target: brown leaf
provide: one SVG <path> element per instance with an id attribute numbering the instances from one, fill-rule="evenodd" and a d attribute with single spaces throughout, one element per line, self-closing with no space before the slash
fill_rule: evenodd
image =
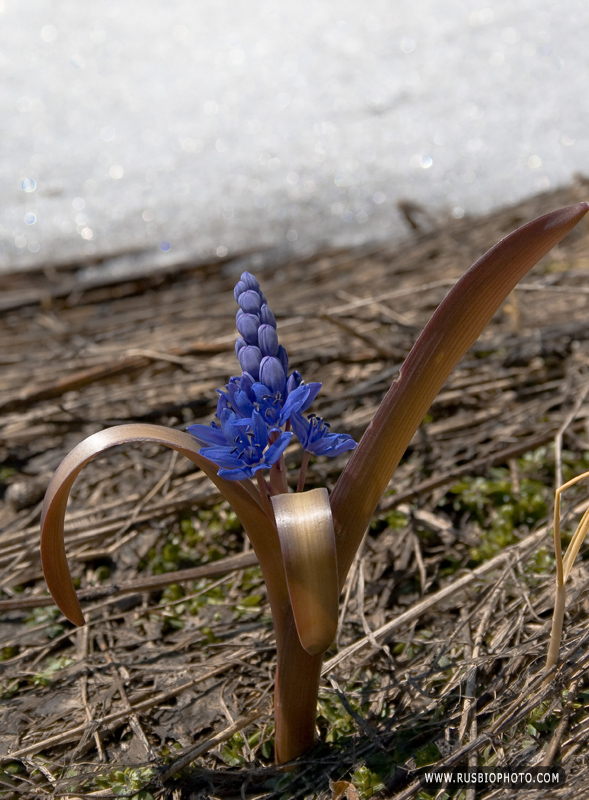
<path id="1" fill-rule="evenodd" d="M 359 800 L 359 795 L 358 791 L 353 784 L 347 781 L 338 781 L 334 782 L 330 782 L 330 788 L 332 792 L 332 800 Z"/>

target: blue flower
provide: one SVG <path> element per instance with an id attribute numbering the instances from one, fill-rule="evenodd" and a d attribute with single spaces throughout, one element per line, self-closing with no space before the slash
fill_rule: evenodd
<path id="1" fill-rule="evenodd" d="M 347 434 L 330 433 L 329 423 L 324 422 L 322 418 L 312 415 L 306 418 L 299 412 L 293 412 L 290 417 L 292 428 L 304 450 L 315 455 L 324 455 L 334 457 L 344 452 L 356 448 L 356 442 Z"/>
<path id="2" fill-rule="evenodd" d="M 208 426 L 197 424 L 188 427 L 188 431 L 200 442 L 208 446 L 200 448 L 199 453 L 219 466 L 218 476 L 231 480 L 244 480 L 252 477 L 259 469 L 268 469 L 277 462 L 288 445 L 292 436 L 292 432 L 283 432 L 276 428 L 269 429 L 258 411 L 253 411 L 251 420 L 238 417 L 231 409 L 226 408 L 221 411 L 220 420 L 220 427 L 215 424 Z"/>
<path id="3" fill-rule="evenodd" d="M 283 430 L 291 426 L 306 451 L 319 455 L 333 456 L 357 446 L 349 435 L 330 433 L 328 424 L 313 416 L 308 421 L 303 415 L 320 391 L 321 383 L 315 382 L 306 384 L 297 370 L 289 374 L 289 360 L 285 348 L 279 344 L 275 318 L 255 276 L 245 271 L 233 290 L 239 308 L 235 317 L 238 334 L 235 350 L 242 372 L 241 377 L 231 377 L 224 390 L 218 390 L 217 421 L 208 426 L 197 424 L 188 427 L 188 431 L 203 445 L 199 453 L 219 465 L 219 476 L 239 480 L 252 477 L 259 469 L 271 467 L 279 460 L 292 436 L 292 432 Z"/>
<path id="4" fill-rule="evenodd" d="M 306 411 L 317 395 L 321 387 L 320 383 L 305 384 L 302 380 L 299 373 L 295 371 L 286 382 L 286 387 L 281 391 L 282 384 L 272 387 L 255 380 L 250 373 L 244 372 L 240 378 L 232 376 L 224 391 L 218 390 L 220 396 L 217 407 L 217 418 L 220 418 L 220 412 L 225 408 L 231 408 L 240 418 L 251 418 L 254 410 L 261 414 L 268 426 L 284 426 L 293 411 L 299 410 Z"/>

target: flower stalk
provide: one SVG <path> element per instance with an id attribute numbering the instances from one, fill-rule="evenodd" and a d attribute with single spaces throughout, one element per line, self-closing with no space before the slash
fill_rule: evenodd
<path id="1" fill-rule="evenodd" d="M 323 419 L 306 414 L 322 384 L 305 382 L 298 371 L 289 372 L 288 355 L 278 339 L 276 320 L 254 275 L 244 272 L 234 291 L 238 305 L 236 353 L 242 372 L 219 391 L 216 418 L 210 425 L 192 424 L 187 433 L 152 425 L 134 424 L 117 426 L 89 437 L 66 456 L 50 483 L 43 506 L 41 552 L 47 584 L 59 608 L 75 625 L 85 622 L 69 572 L 62 530 L 68 495 L 78 473 L 92 457 L 117 444 L 147 441 L 167 445 L 189 458 L 210 477 L 234 509 L 250 539 L 264 575 L 276 634 L 277 664 L 275 696 L 275 755 L 279 764 L 295 758 L 314 744 L 317 697 L 323 652 L 331 645 L 337 628 L 338 596 L 374 511 L 412 437 L 446 378 L 523 275 L 573 228 L 589 209 L 586 202 L 542 216 L 506 237 L 477 262 L 450 291 L 418 339 L 358 446 L 347 433 L 334 433 Z M 335 456 L 354 450 L 330 497 L 324 488 L 302 492 L 307 464 L 311 456 Z M 302 467 L 296 493 L 290 493 L 283 453 L 292 440 L 298 440 L 303 449 Z"/>

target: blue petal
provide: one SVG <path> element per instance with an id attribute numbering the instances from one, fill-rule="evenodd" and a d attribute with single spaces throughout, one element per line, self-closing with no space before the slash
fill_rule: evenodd
<path id="1" fill-rule="evenodd" d="M 311 428 L 310 422 L 299 412 L 293 412 L 290 416 L 291 425 L 294 432 L 304 449 L 308 450 L 310 428 Z"/>
<path id="2" fill-rule="evenodd" d="M 235 419 L 233 423 L 235 429 L 241 431 L 241 429 L 245 430 L 246 432 L 252 428 L 252 420 L 251 416 L 249 417 L 244 417 Z"/>
<path id="3" fill-rule="evenodd" d="M 342 435 L 347 437 L 341 440 L 337 447 L 336 455 L 351 450 L 355 449 L 357 447 L 357 443 L 352 437 L 347 435 Z"/>
<path id="4" fill-rule="evenodd" d="M 268 443 L 268 428 L 261 415 L 255 410 L 252 415 L 252 426 L 255 444 L 264 449 Z"/>
<path id="5" fill-rule="evenodd" d="M 265 402 L 268 398 L 272 396 L 272 392 L 270 388 L 264 384 L 259 381 L 253 384 L 252 388 L 255 398 L 257 402 Z"/>
<path id="6" fill-rule="evenodd" d="M 255 380 L 253 376 L 246 371 L 244 371 L 241 377 L 240 382 L 241 389 L 246 393 L 249 399 L 253 401 L 255 400 L 255 396 L 252 390 Z"/>
<path id="7" fill-rule="evenodd" d="M 300 409 L 302 411 L 306 411 L 315 399 L 317 396 L 323 384 L 319 382 L 312 382 L 304 385 L 308 387 L 309 393 L 307 398 L 304 404 Z"/>
<path id="8" fill-rule="evenodd" d="M 218 470 L 218 475 L 223 478 L 230 480 L 244 480 L 252 477 L 254 470 L 248 467 L 243 467 L 236 469 L 226 469 L 222 468 Z"/>
<path id="9" fill-rule="evenodd" d="M 229 407 L 229 399 L 228 394 L 218 389 L 219 396 L 217 406 L 216 416 L 220 419 L 221 414 L 223 410 Z"/>
<path id="10" fill-rule="evenodd" d="M 237 437 L 241 440 L 242 434 L 236 423 L 239 419 L 235 412 L 229 409 L 226 409 L 221 412 L 220 421 L 222 430 L 225 436 L 226 442 L 234 442 Z"/>
<path id="11" fill-rule="evenodd" d="M 288 372 L 288 368 L 289 362 L 287 351 L 281 344 L 278 349 L 277 357 L 280 361 L 283 367 L 285 374 L 289 373 Z"/>
<path id="12" fill-rule="evenodd" d="M 302 381 L 302 377 L 299 371 L 296 370 L 291 373 L 292 374 L 288 377 L 286 390 L 288 394 L 293 391 L 301 385 Z"/>
<path id="13" fill-rule="evenodd" d="M 290 391 L 282 409 L 280 417 L 280 424 L 284 424 L 294 412 L 301 412 L 307 410 L 320 391 L 322 384 L 315 382 L 308 384 L 301 384 L 295 390 Z"/>
<path id="14" fill-rule="evenodd" d="M 301 409 L 306 402 L 309 394 L 309 389 L 307 385 L 303 384 L 293 391 L 289 393 L 280 415 L 280 423 L 281 425 L 285 424 L 292 414 L 301 410 Z"/>
<path id="15" fill-rule="evenodd" d="M 243 465 L 243 460 L 234 453 L 232 453 L 233 447 L 224 446 L 226 447 L 204 447 L 199 450 L 199 454 L 212 461 L 219 466 L 228 469 L 241 468 Z"/>
<path id="16" fill-rule="evenodd" d="M 324 455 L 334 457 L 346 451 L 356 448 L 356 442 L 348 434 L 327 434 L 314 445 L 312 445 L 312 452 L 317 455 Z"/>
<path id="17" fill-rule="evenodd" d="M 217 427 L 213 427 L 201 424 L 194 424 L 187 427 L 187 431 L 200 443 L 208 445 L 215 445 L 226 446 L 227 442 L 223 431 Z"/>
<path id="18" fill-rule="evenodd" d="M 292 436 L 292 432 L 283 432 L 278 438 L 267 450 L 265 454 L 265 461 L 267 465 L 273 465 L 280 457 L 288 445 Z"/>
<path id="19" fill-rule="evenodd" d="M 244 391 L 240 390 L 233 395 L 231 403 L 236 412 L 242 417 L 251 418 L 252 413 L 254 410 L 254 406 L 252 402 Z"/>

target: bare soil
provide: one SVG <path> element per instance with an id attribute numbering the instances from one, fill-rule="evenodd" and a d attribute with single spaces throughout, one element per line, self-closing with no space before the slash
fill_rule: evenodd
<path id="1" fill-rule="evenodd" d="M 213 419 L 217 389 L 235 372 L 233 284 L 244 268 L 256 273 L 278 319 L 280 339 L 305 379 L 324 383 L 314 409 L 338 430 L 360 438 L 413 342 L 453 282 L 485 251 L 514 228 L 549 210 L 587 199 L 589 183 L 580 179 L 573 185 L 479 219 L 437 220 L 405 208 L 416 226 L 406 240 L 277 263 L 269 254 L 250 254 L 209 264 L 181 264 L 163 272 L 82 281 L 79 264 L 2 277 L 0 324 L 0 797 L 119 797 L 124 788 L 158 798 L 425 797 L 419 779 L 423 766 L 562 764 L 568 777 L 565 788 L 534 791 L 535 798 L 584 796 L 588 756 L 589 662 L 586 622 L 589 572 L 583 549 L 573 573 L 559 667 L 549 686 L 542 687 L 554 582 L 551 557 L 550 498 L 559 470 L 589 468 L 589 226 L 582 224 L 528 275 L 447 381 L 388 488 L 342 596 L 341 625 L 337 642 L 327 654 L 319 710 L 319 744 L 285 774 L 272 764 L 273 633 L 263 584 L 240 527 L 212 484 L 188 462 L 157 446 L 118 447 L 87 465 L 74 486 L 67 518 L 67 550 L 73 574 L 79 583 L 88 625 L 77 631 L 50 605 L 39 562 L 39 515 L 44 490 L 59 461 L 80 440 L 103 427 L 134 420 L 176 427 Z M 512 538 L 502 543 L 499 522 L 508 501 L 519 508 L 529 485 L 538 485 L 540 515 L 516 521 Z M 307 484 L 333 487 L 344 458 L 312 463 Z M 487 484 L 473 484 L 476 478 L 507 484 L 505 503 L 492 505 Z M 573 523 L 588 504 L 582 488 L 569 504 Z M 295 446 L 286 454 L 294 478 L 302 453 Z M 488 788 L 477 797 L 502 797 L 506 790 Z"/>

